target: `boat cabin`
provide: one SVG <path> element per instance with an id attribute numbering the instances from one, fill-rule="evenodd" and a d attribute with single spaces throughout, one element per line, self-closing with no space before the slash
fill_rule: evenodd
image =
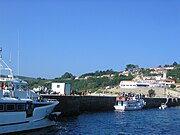
<path id="1" fill-rule="evenodd" d="M 30 98 L 34 100 L 38 100 L 36 99 L 40 96 L 34 92 L 30 90 L 29 91 L 28 84 L 27 82 L 20 79 L 14 78 L 13 79 L 7 78 L 0 78 L 0 97 L 7 97 L 22 98 Z"/>

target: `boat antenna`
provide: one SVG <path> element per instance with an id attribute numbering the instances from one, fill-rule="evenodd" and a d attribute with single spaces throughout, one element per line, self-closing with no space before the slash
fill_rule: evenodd
<path id="1" fill-rule="evenodd" d="M 19 43 L 19 30 L 18 32 L 18 48 L 17 61 L 17 73 L 18 77 L 20 73 L 19 74 L 20 66 L 20 62 L 19 57 L 20 59 L 20 53 L 19 48 L 20 50 Z"/>
<path id="2" fill-rule="evenodd" d="M 1 71 L 3 67 L 2 62 L 2 47 L 0 47 L 0 77 L 2 77 Z"/>
<path id="3" fill-rule="evenodd" d="M 0 47 L 0 58 L 2 61 L 2 47 Z"/>
<path id="4" fill-rule="evenodd" d="M 11 61 L 12 57 L 11 55 L 12 55 L 10 50 L 10 54 L 9 63 L 11 68 L 11 62 L 12 60 Z"/>

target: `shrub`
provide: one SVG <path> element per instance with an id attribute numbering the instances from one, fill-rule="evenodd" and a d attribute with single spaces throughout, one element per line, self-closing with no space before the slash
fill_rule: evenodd
<path id="1" fill-rule="evenodd" d="M 154 97 L 155 95 L 155 90 L 151 89 L 147 92 L 149 93 L 149 97 Z"/>

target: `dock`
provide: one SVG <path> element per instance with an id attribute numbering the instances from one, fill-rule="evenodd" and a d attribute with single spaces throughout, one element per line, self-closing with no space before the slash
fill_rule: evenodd
<path id="1" fill-rule="evenodd" d="M 60 102 L 58 106 L 56 107 L 54 111 L 60 111 L 62 114 L 62 116 L 73 116 L 78 115 L 84 112 L 88 112 L 107 111 L 113 111 L 114 109 L 113 105 L 114 106 L 116 99 L 116 97 L 104 96 L 67 96 L 49 95 L 43 95 L 42 94 L 43 98 L 51 99 L 55 99 Z M 143 98 L 146 103 L 146 104 L 143 109 L 159 108 L 159 105 L 160 107 L 162 103 L 167 103 L 167 106 L 170 107 L 180 106 L 180 98 Z"/>

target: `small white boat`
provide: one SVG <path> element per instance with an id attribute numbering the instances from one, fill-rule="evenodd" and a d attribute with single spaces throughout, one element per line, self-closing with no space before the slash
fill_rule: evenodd
<path id="1" fill-rule="evenodd" d="M 160 107 L 158 108 L 161 109 L 166 109 L 167 107 L 167 105 L 163 103 L 162 103 Z"/>
<path id="2" fill-rule="evenodd" d="M 162 103 L 160 107 L 158 108 L 161 109 L 165 109 L 169 106 L 167 106 L 169 99 L 170 98 L 167 98 L 165 103 Z"/>
<path id="3" fill-rule="evenodd" d="M 116 102 L 114 106 L 114 107 L 116 110 L 129 111 L 139 110 L 143 108 L 146 103 L 145 103 L 143 99 L 133 97 L 131 98 L 122 97 L 118 97 L 116 98 Z"/>
<path id="4" fill-rule="evenodd" d="M 55 121 L 60 113 L 57 113 L 53 112 L 54 108 L 60 103 L 58 102 L 47 102 L 39 101 L 38 99 L 40 95 L 39 95 L 28 89 L 28 85 L 25 81 L 15 78 L 12 73 L 12 69 L 10 69 L 6 63 L 2 60 L 2 56 L 0 56 L 0 134 L 7 133 L 17 132 L 22 131 L 35 129 L 42 128 L 55 125 Z M 8 73 L 10 74 L 2 74 L 4 70 L 9 71 Z M 2 50 L 0 47 L 0 54 Z"/>

